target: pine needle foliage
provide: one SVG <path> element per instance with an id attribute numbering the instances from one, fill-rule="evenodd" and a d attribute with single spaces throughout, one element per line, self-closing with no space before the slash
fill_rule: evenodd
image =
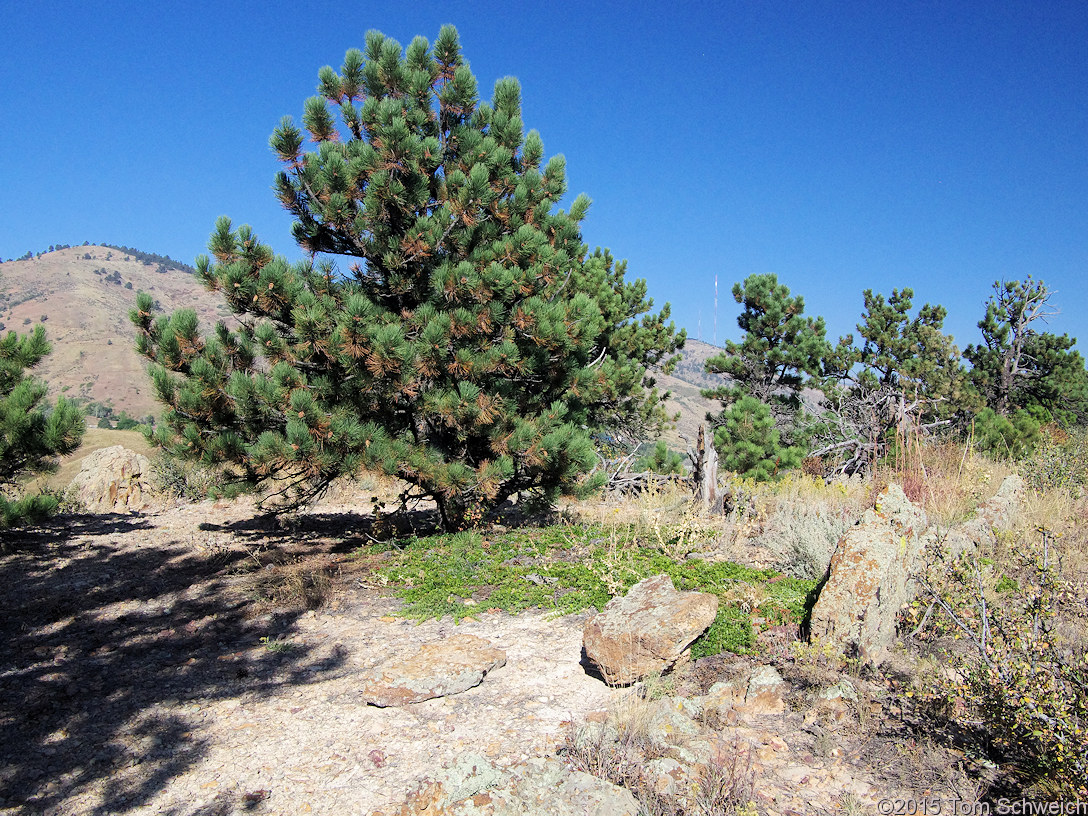
<path id="1" fill-rule="evenodd" d="M 46 402 L 47 384 L 27 375 L 27 370 L 36 366 L 51 350 L 43 327 L 39 325 L 27 336 L 11 332 L 0 340 L 0 490 L 0 529 L 24 522 L 38 520 L 53 513 L 57 506 L 57 498 L 47 495 L 16 496 L 17 480 L 25 475 L 52 471 L 57 465 L 54 457 L 73 452 L 79 445 L 85 428 L 82 412 L 74 405 L 62 398 L 53 406 Z"/>
<path id="2" fill-rule="evenodd" d="M 600 249 L 589 254 L 579 227 L 590 203 L 584 195 L 559 210 L 566 189 L 564 158 L 545 159 L 540 134 L 523 130 L 520 86 L 512 77 L 498 80 L 490 103 L 482 102 L 453 27 L 446 26 L 433 45 L 418 37 L 406 48 L 377 32 L 367 34 L 365 51 L 349 50 L 339 71 L 327 66 L 319 72 L 318 95 L 305 102 L 301 128 L 287 116 L 270 137 L 283 168 L 274 181 L 277 197 L 294 218 L 293 235 L 308 259 L 293 264 L 276 255 L 246 226 L 236 229 L 222 217 L 196 270 L 207 287 L 220 292 L 243 326 L 233 331 L 221 324 L 205 338 L 191 310 L 156 317 L 146 295 L 132 314 L 159 398 L 169 407 L 158 438 L 177 453 L 225 468 L 230 478 L 250 484 L 270 483 L 290 507 L 320 493 L 332 479 L 367 466 L 398 477 L 437 501 L 446 526 L 453 527 L 517 493 L 551 501 L 560 491 L 594 484 L 582 478 L 597 461 L 590 435 L 613 428 L 650 427 L 663 421 L 662 399 L 645 374 L 652 365 L 667 365 L 685 337 L 668 322 L 668 306 L 654 313 L 643 281 L 627 282 L 625 266 Z"/>
<path id="3" fill-rule="evenodd" d="M 1019 410 L 1045 409 L 1053 418 L 1065 423 L 1083 422 L 1088 416 L 1088 374 L 1083 357 L 1073 348 L 1077 339 L 1038 330 L 1039 326 L 1059 312 L 1049 304 L 1055 292 L 1041 280 L 1035 280 L 1030 276 L 1024 281 L 998 281 L 993 284 L 993 293 L 987 301 L 985 317 L 978 324 L 983 340 L 980 344 L 968 346 L 963 355 L 972 365 L 971 378 L 994 412 L 1007 416 Z"/>
<path id="4" fill-rule="evenodd" d="M 729 384 L 702 391 L 702 396 L 723 402 L 723 411 L 709 417 L 714 427 L 715 444 L 725 468 L 761 480 L 768 480 L 801 463 L 805 441 L 801 390 L 822 371 L 824 361 L 831 351 L 823 318 L 804 315 L 804 298 L 795 295 L 772 274 L 754 274 L 732 287 L 733 298 L 744 307 L 736 322 L 745 333 L 741 342 L 727 341 L 723 352 L 705 361 L 707 373 L 727 375 Z"/>

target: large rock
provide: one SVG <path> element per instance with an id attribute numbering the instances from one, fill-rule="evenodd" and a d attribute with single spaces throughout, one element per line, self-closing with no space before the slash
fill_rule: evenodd
<path id="1" fill-rule="evenodd" d="M 434 781 L 425 784 L 395 813 L 399 816 L 520 816 L 526 814 L 549 814 L 553 816 L 635 816 L 640 812 L 638 803 L 629 791 L 588 774 L 572 770 L 557 758 L 532 758 L 522 765 L 502 771 L 480 756 L 465 755 L 450 767 L 439 772 Z"/>
<path id="2" fill-rule="evenodd" d="M 459 693 L 480 684 L 487 673 L 506 664 L 506 653 L 486 640 L 472 635 L 458 634 L 436 643 L 424 644 L 420 650 L 405 660 L 394 661 L 380 668 L 374 677 L 365 684 L 362 693 L 366 702 L 379 707 L 398 706 Z"/>
<path id="3" fill-rule="evenodd" d="M 913 591 L 911 575 L 919 561 L 927 525 L 925 513 L 911 503 L 898 485 L 891 484 L 881 493 L 874 509 L 867 510 L 860 522 L 841 539 L 832 558 L 829 576 L 812 611 L 811 634 L 813 640 L 831 640 L 867 663 L 875 664 L 882 661 L 894 639 L 897 612 L 910 598 Z"/>
<path id="4" fill-rule="evenodd" d="M 829 569 L 829 576 L 812 611 L 811 634 L 813 639 L 829 639 L 838 643 L 846 653 L 855 655 L 868 664 L 882 663 L 894 639 L 897 614 L 903 606 L 915 597 L 918 587 L 912 576 L 925 568 L 921 556 L 927 545 L 937 545 L 953 557 L 984 554 L 996 541 L 995 531 L 1010 528 L 1022 501 L 1025 485 L 1021 477 L 1013 475 L 1004 479 L 995 496 L 979 506 L 971 519 L 950 529 L 935 525 L 927 529 L 925 514 L 909 502 L 898 485 L 891 485 L 879 496 L 875 509 L 866 512 L 861 521 L 840 540 Z"/>
<path id="5" fill-rule="evenodd" d="M 599 668 L 606 682 L 617 685 L 630 684 L 648 675 L 665 671 L 673 665 L 683 652 L 713 621 L 717 613 L 718 601 L 717 596 L 696 592 L 678 592 L 667 575 L 662 574 L 644 580 L 631 588 L 626 596 L 613 598 L 600 613 L 587 622 L 583 631 L 583 641 L 586 654 Z"/>
<path id="6" fill-rule="evenodd" d="M 75 499 L 88 511 L 94 513 L 106 513 L 138 510 L 143 507 L 152 489 L 150 478 L 150 464 L 147 457 L 119 445 L 94 451 L 83 459 L 80 471 L 69 485 Z"/>

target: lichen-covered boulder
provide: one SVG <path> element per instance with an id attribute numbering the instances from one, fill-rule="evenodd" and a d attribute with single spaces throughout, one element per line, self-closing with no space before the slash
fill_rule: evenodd
<path id="1" fill-rule="evenodd" d="M 96 450 L 82 460 L 81 469 L 68 488 L 80 505 L 90 513 L 105 513 L 135 511 L 144 506 L 152 489 L 150 478 L 150 463 L 148 458 L 120 445 Z"/>
<path id="2" fill-rule="evenodd" d="M 437 773 L 434 779 L 421 786 L 395 814 L 402 816 L 519 816 L 523 814 L 551 814 L 555 816 L 635 816 L 640 812 L 638 803 L 629 791 L 588 774 L 572 770 L 558 758 L 532 758 L 523 764 L 502 771 L 480 756 L 466 754 L 451 766 Z"/>
<path id="3" fill-rule="evenodd" d="M 927 524 L 925 513 L 910 502 L 898 485 L 891 484 L 881 493 L 874 509 L 866 511 L 862 519 L 840 541 L 832 558 L 828 578 L 812 611 L 811 634 L 813 640 L 830 640 L 867 663 L 874 664 L 882 662 L 895 637 L 896 616 L 913 592 L 911 575 L 920 562 Z"/>
<path id="4" fill-rule="evenodd" d="M 626 596 L 613 598 L 600 613 L 589 620 L 583 630 L 583 643 L 586 654 L 599 669 L 606 682 L 616 685 L 628 685 L 650 674 L 663 672 L 672 666 L 686 649 L 714 620 L 718 607 L 718 597 L 705 593 L 676 591 L 668 575 L 662 574 L 644 580 L 631 588 Z"/>

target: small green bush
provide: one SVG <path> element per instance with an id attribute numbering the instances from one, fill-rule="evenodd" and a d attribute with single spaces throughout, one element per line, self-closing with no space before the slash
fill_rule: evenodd
<path id="1" fill-rule="evenodd" d="M 1088 485 L 1088 428 L 1080 427 L 1068 431 L 1053 429 L 1036 448 L 1024 464 L 1024 475 L 1030 486 L 1038 491 L 1055 490 L 1076 494 Z"/>
<path id="2" fill-rule="evenodd" d="M 127 412 L 122 411 L 116 423 L 116 429 L 121 430 L 130 430 L 137 429 L 140 424 L 137 420 L 127 415 Z"/>
<path id="3" fill-rule="evenodd" d="M 926 680 L 922 693 L 967 728 L 981 724 L 997 756 L 1026 773 L 1037 793 L 1071 799 L 1088 797 L 1088 660 L 1083 643 L 1072 643 L 1062 637 L 1058 624 L 1062 604 L 1079 597 L 1074 587 L 1060 579 L 1044 554 L 1021 551 L 1021 573 L 1031 577 L 1021 583 L 1003 576 L 995 581 L 993 570 L 965 557 L 952 560 L 934 548 L 929 553 L 930 566 L 920 581 L 927 594 L 906 613 L 906 626 L 924 628 L 921 637 L 953 635 L 974 647 L 951 659 L 954 670 Z M 929 617 L 926 606 L 938 613 Z"/>
<path id="4" fill-rule="evenodd" d="M 684 464 L 684 458 L 678 453 L 669 449 L 667 445 L 663 440 L 658 440 L 651 451 L 639 460 L 634 467 L 637 472 L 652 472 L 665 475 L 683 475 L 685 471 Z"/>
<path id="5" fill-rule="evenodd" d="M 787 471 L 799 467 L 804 456 L 803 448 L 782 445 L 769 406 L 750 396 L 743 396 L 722 413 L 723 424 L 715 429 L 715 445 L 721 458 L 721 467 L 757 481 L 769 481 L 777 478 Z"/>
<path id="6" fill-rule="evenodd" d="M 1019 459 L 1031 453 L 1041 439 L 1042 421 L 1027 410 L 1019 409 L 1007 417 L 997 413 L 992 408 L 985 408 L 975 417 L 974 426 L 977 447 L 982 451 L 996 455 Z"/>

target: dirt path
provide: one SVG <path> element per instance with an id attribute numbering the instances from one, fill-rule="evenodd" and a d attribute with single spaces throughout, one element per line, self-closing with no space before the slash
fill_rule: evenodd
<path id="1" fill-rule="evenodd" d="M 194 814 L 267 813 L 364 814 L 399 803 L 422 777 L 470 749 L 507 762 L 549 751 L 564 737 L 566 721 L 606 707 L 614 693 L 580 667 L 582 617 L 552 619 L 543 614 L 488 614 L 460 623 L 456 631 L 479 635 L 507 651 L 507 664 L 470 692 L 402 708 L 380 709 L 362 704 L 358 693 L 365 670 L 455 631 L 450 620 L 417 624 L 392 617 L 396 602 L 348 578 L 329 607 L 257 615 L 243 588 L 253 586 L 253 576 L 239 573 L 298 550 L 330 554 L 360 521 L 349 513 L 324 511 L 289 533 L 254 518 L 250 507 L 203 504 L 142 516 L 83 517 L 34 534 L 16 551 L 0 558 L 0 628 L 0 814 Z"/>

